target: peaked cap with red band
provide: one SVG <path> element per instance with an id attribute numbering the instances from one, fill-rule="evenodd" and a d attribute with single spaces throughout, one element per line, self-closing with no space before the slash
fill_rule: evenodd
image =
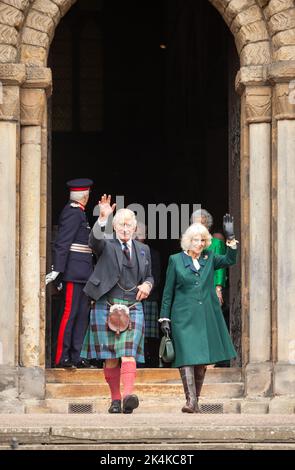
<path id="1" fill-rule="evenodd" d="M 85 179 L 74 179 L 67 182 L 66 184 L 70 191 L 85 191 L 89 190 L 94 183 L 93 182 L 91 179 L 83 178 Z"/>

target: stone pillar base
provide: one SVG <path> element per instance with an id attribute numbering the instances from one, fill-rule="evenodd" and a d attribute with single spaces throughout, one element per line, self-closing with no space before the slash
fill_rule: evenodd
<path id="1" fill-rule="evenodd" d="M 286 395 L 295 397 L 295 364 L 280 363 L 276 363 L 274 367 L 274 395 L 278 396 Z"/>
<path id="2" fill-rule="evenodd" d="M 18 368 L 4 365 L 0 365 L 0 402 L 12 400 L 18 398 L 18 374 L 17 369 Z"/>
<path id="3" fill-rule="evenodd" d="M 35 367 L 30 368 L 26 367 L 19 367 L 19 397 L 21 400 L 26 399 L 40 399 L 40 400 L 45 398 L 45 368 Z"/>
<path id="4" fill-rule="evenodd" d="M 245 391 L 247 397 L 268 397 L 272 395 L 273 377 L 273 364 L 269 362 L 263 363 L 250 363 L 246 366 L 245 371 Z"/>
<path id="5" fill-rule="evenodd" d="M 0 400 L 0 414 L 21 414 L 25 412 L 25 405 L 20 400 L 16 399 L 12 400 Z"/>
<path id="6" fill-rule="evenodd" d="M 268 398 L 252 398 L 248 399 L 246 398 L 241 401 L 241 414 L 267 414 L 269 411 L 269 407 L 270 399 Z"/>
<path id="7" fill-rule="evenodd" d="M 275 397 L 270 401 L 269 408 L 269 413 L 272 414 L 291 414 L 295 413 L 295 397 Z"/>

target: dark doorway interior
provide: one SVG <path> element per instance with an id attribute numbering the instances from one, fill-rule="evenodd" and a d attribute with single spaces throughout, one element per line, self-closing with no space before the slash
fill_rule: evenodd
<path id="1" fill-rule="evenodd" d="M 88 208 L 89 223 L 94 223 L 92 210 L 100 195 L 105 192 L 114 195 L 125 195 L 125 205 L 136 202 L 143 205 L 165 203 L 190 204 L 199 203 L 211 213 L 215 220 L 214 229 L 220 229 L 223 215 L 229 209 L 228 133 L 229 97 L 228 93 L 229 75 L 229 54 L 236 54 L 235 48 L 231 46 L 233 39 L 220 15 L 207 0 L 151 0 L 147 2 L 112 0 L 80 0 L 61 21 L 50 50 L 49 64 L 53 72 L 54 93 L 52 99 L 52 155 L 51 159 L 52 227 L 57 224 L 59 214 L 67 199 L 65 181 L 78 177 L 90 177 L 96 182 Z M 149 244 L 160 252 L 162 265 L 162 286 L 164 281 L 168 255 L 179 250 L 179 240 L 150 240 Z M 149 365 L 156 365 L 157 349 L 155 344 L 155 356 Z"/>

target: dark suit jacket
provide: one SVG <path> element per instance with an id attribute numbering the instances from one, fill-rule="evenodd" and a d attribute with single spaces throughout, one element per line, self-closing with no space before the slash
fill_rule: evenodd
<path id="1" fill-rule="evenodd" d="M 93 273 L 90 277 L 83 291 L 92 299 L 97 300 L 110 291 L 115 286 L 119 279 L 123 261 L 123 253 L 120 242 L 116 238 L 106 239 L 103 238 L 103 233 L 98 223 L 96 223 L 91 232 L 89 238 L 89 245 L 94 252 L 98 260 Z M 154 283 L 151 271 L 151 259 L 150 250 L 148 246 L 133 239 L 133 248 L 137 257 L 139 265 L 139 275 L 140 277 L 139 284 L 148 281 Z"/>

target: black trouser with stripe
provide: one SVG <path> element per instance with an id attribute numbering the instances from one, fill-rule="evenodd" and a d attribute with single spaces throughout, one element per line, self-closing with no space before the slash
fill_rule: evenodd
<path id="1" fill-rule="evenodd" d="M 84 338 L 89 321 L 89 310 L 90 312 L 89 300 L 83 291 L 85 284 L 69 282 L 65 282 L 63 292 L 64 298 L 62 304 L 62 313 L 60 321 L 57 339 L 57 344 L 55 360 L 55 365 L 65 360 L 70 360 L 76 365 L 80 360 L 80 354 Z"/>

